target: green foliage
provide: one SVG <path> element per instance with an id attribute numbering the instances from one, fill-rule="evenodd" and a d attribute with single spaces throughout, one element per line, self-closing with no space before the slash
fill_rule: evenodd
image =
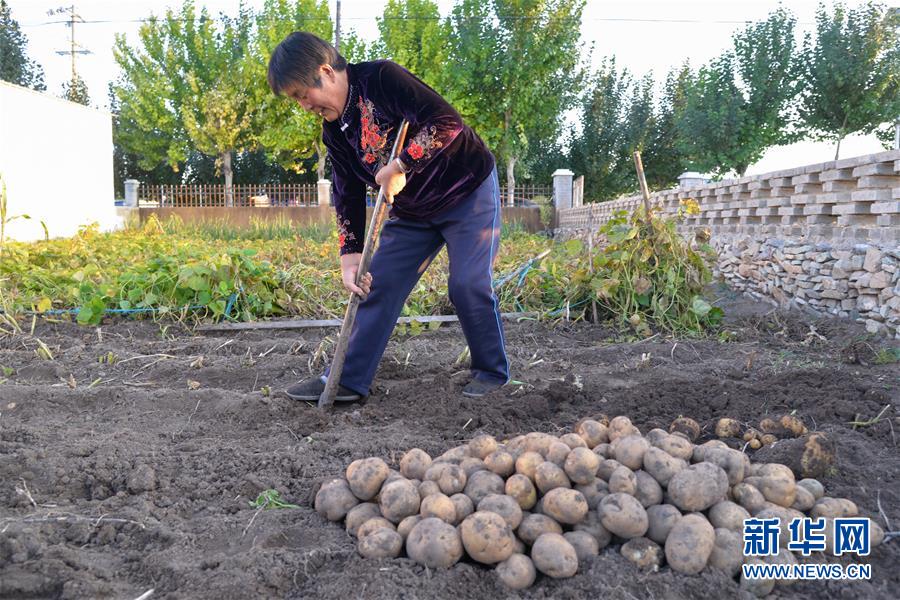
<path id="1" fill-rule="evenodd" d="M 877 130 L 882 123 L 893 121 L 900 113 L 900 37 L 897 30 L 900 25 L 900 11 L 886 11 L 882 5 L 870 3 L 851 10 L 838 3 L 830 13 L 824 5 L 820 5 L 816 15 L 816 38 L 806 37 L 803 48 L 803 72 L 804 94 L 800 113 L 804 126 L 820 138 L 837 142 L 835 160 L 839 155 L 841 139 L 852 133 L 870 133 Z"/>
<path id="2" fill-rule="evenodd" d="M 164 314 L 195 305 L 203 316 L 222 319 L 229 299 L 236 294 L 233 317 L 247 319 L 266 314 L 283 314 L 286 300 L 279 288 L 278 274 L 269 262 L 258 257 L 258 250 L 246 244 L 224 247 L 220 244 L 167 236 L 154 221 L 141 231 L 101 234 L 93 227 L 84 228 L 75 238 L 51 240 L 33 244 L 10 244 L 0 261 L 0 274 L 8 279 L 15 310 L 36 310 L 43 312 L 52 308 L 78 308 L 77 321 L 84 324 L 99 323 L 106 309 L 155 309 Z"/>
<path id="3" fill-rule="evenodd" d="M 73 238 L 9 244 L 0 261 L 4 309 L 13 313 L 78 308 L 77 322 L 97 325 L 107 310 L 153 309 L 159 316 L 173 318 L 255 320 L 263 317 L 294 315 L 304 318 L 339 318 L 344 314 L 348 295 L 341 284 L 336 227 L 300 226 L 284 221 L 254 222 L 249 229 L 239 230 L 219 222 L 195 224 L 151 219 L 141 228 L 102 234 L 90 226 Z M 720 315 L 700 298 L 701 285 L 709 279 L 700 257 L 678 238 L 672 222 L 654 219 L 652 232 L 642 223 L 619 215 L 601 231 L 610 245 L 594 252 L 594 277 L 590 276 L 586 253 L 579 241 L 558 244 L 513 225 L 505 226 L 495 269 L 495 290 L 502 311 L 537 311 L 556 318 L 566 311 L 572 319 L 584 318 L 591 299 L 598 299 L 604 316 L 643 333 L 645 324 L 670 331 L 697 332 Z M 413 289 L 401 313 L 405 316 L 454 314 L 447 292 L 448 258 L 442 251 Z M 412 325 L 402 330 L 415 335 L 424 330 L 423 325 Z M 550 254 L 538 262 L 531 260 L 549 248 Z"/>
<path id="4" fill-rule="evenodd" d="M 506 167 L 508 190 L 514 189 L 516 162 L 528 156 L 530 140 L 558 137 L 563 111 L 572 105 L 581 75 L 579 67 L 579 26 L 584 5 L 584 0 L 460 0 L 452 9 L 448 41 L 450 60 L 446 69 L 456 91 L 456 106 L 467 122 L 475 129 Z"/>
<path id="5" fill-rule="evenodd" d="M 41 91 L 46 89 L 43 71 L 39 64 L 26 56 L 27 37 L 23 34 L 17 21 L 12 18 L 11 11 L 6 0 L 0 0 L 0 79 L 22 86 Z"/>
<path id="6" fill-rule="evenodd" d="M 8 215 L 8 200 L 6 184 L 1 173 L 0 175 L 0 257 L 2 257 L 6 243 L 5 234 L 6 226 L 11 222 L 17 219 L 30 219 L 30 216 L 26 214 L 16 215 Z"/>
<path id="7" fill-rule="evenodd" d="M 570 150 L 569 163 L 576 173 L 585 174 L 585 193 L 590 199 L 601 200 L 610 199 L 636 189 L 637 183 L 634 174 L 633 152 L 642 148 L 649 136 L 653 126 L 652 83 L 649 77 L 635 81 L 626 69 L 618 71 L 614 57 L 603 61 L 599 70 L 593 78 L 590 90 L 583 98 L 581 109 L 581 131 L 573 140 Z"/>
<path id="8" fill-rule="evenodd" d="M 306 160 L 317 154 L 324 157 L 324 151 L 321 147 L 321 118 L 305 111 L 295 102 L 283 97 L 276 97 L 271 91 L 267 82 L 267 72 L 268 60 L 275 48 L 286 36 L 295 31 L 307 31 L 327 40 L 333 40 L 333 24 L 327 0 L 267 0 L 256 19 L 256 35 L 249 61 L 251 84 L 250 91 L 255 112 L 253 126 L 260 144 L 271 158 L 284 168 L 299 173 L 305 172 L 311 166 Z M 343 43 L 341 51 L 347 51 Z"/>
<path id="9" fill-rule="evenodd" d="M 431 0 L 388 0 L 382 17 L 376 18 L 380 35 L 372 51 L 373 55 L 380 58 L 393 60 L 406 68 L 427 84 L 440 92 L 452 103 L 454 90 L 447 77 L 449 25 L 441 21 L 437 4 Z"/>
<path id="10" fill-rule="evenodd" d="M 653 190 L 672 187 L 687 166 L 676 124 L 683 119 L 688 85 L 692 79 L 688 65 L 669 73 L 661 98 L 654 99 L 652 77 L 648 75 L 636 80 L 626 69 L 618 70 L 614 58 L 606 58 L 591 80 L 591 85 L 581 101 L 579 131 L 573 136 L 568 163 L 576 173 L 585 175 L 585 193 L 589 200 L 606 200 L 637 191 L 638 187 L 634 174 L 633 151 L 642 151 L 648 184 Z"/>
<path id="11" fill-rule="evenodd" d="M 186 0 L 179 12 L 168 10 L 164 19 L 152 18 L 140 28 L 140 48 L 129 48 L 123 35 L 117 36 L 113 54 L 124 73 L 114 89 L 121 106 L 119 117 L 119 138 L 127 150 L 140 157 L 139 165 L 149 170 L 165 160 L 174 171 L 186 161 L 192 149 L 217 158 L 216 166 L 224 171 L 226 187 L 231 185 L 231 155 L 233 151 L 255 146 L 257 142 L 251 127 L 252 96 L 246 92 L 258 82 L 247 56 L 251 35 L 250 13 L 244 10 L 234 19 L 223 17 L 218 24 L 203 8 L 198 15 L 191 0 Z"/>
<path id="12" fill-rule="evenodd" d="M 663 92 L 657 103 L 648 138 L 642 151 L 646 179 L 650 188 L 656 190 L 674 187 L 680 174 L 687 170 L 687 161 L 679 144 L 677 121 L 681 118 L 686 100 L 686 85 L 691 75 L 690 68 L 686 62 L 682 67 L 670 71 L 667 76 Z"/>
<path id="13" fill-rule="evenodd" d="M 744 110 L 745 101 L 735 82 L 734 71 L 734 55 L 728 52 L 700 68 L 696 75 L 686 82 L 686 102 L 680 118 L 677 123 L 680 144 L 691 165 L 698 170 L 722 174 L 733 169 L 741 173 L 750 165 L 747 150 L 741 145 L 742 139 L 741 133 L 747 126 L 748 116 Z"/>
<path id="14" fill-rule="evenodd" d="M 684 92 L 681 104 L 674 120 L 678 139 L 676 143 L 691 168 L 721 175 L 733 170 L 742 176 L 749 166 L 760 159 L 769 147 L 794 141 L 797 137 L 793 129 L 795 118 L 791 111 L 799 90 L 800 68 L 794 41 L 795 17 L 784 8 L 778 8 L 763 21 L 752 23 L 734 35 L 732 48 L 701 68 L 695 75 L 682 72 L 680 79 Z"/>
<path id="15" fill-rule="evenodd" d="M 795 42 L 796 18 L 784 8 L 778 8 L 763 21 L 752 24 L 736 34 L 733 41 L 737 76 L 744 100 L 743 111 L 745 115 L 744 128 L 741 132 L 741 143 L 745 153 L 735 162 L 734 169 L 742 174 L 748 165 L 759 160 L 767 148 L 795 141 L 797 137 L 791 129 L 795 122 L 795 115 L 790 114 L 799 90 L 800 70 L 801 66 Z"/>
<path id="16" fill-rule="evenodd" d="M 601 314 L 635 330 L 639 335 L 648 335 L 653 327 L 671 332 L 699 334 L 720 321 L 722 310 L 709 304 L 702 296 L 704 287 L 712 278 L 705 261 L 715 256 L 711 247 L 704 245 L 697 252 L 676 232 L 676 219 L 653 216 L 648 224 L 641 209 L 629 217 L 625 211 L 620 211 L 599 230 L 606 244 L 595 251 L 593 257 L 593 274 L 584 266 L 576 266 L 571 282 L 577 287 L 576 302 L 596 301 Z M 584 254 L 582 243 L 574 239 L 564 246 L 574 258 Z"/>
<path id="17" fill-rule="evenodd" d="M 63 84 L 63 97 L 67 100 L 87 106 L 90 106 L 90 98 L 87 86 L 83 79 L 76 73 L 72 80 Z"/>
<path id="18" fill-rule="evenodd" d="M 259 219 L 251 217 L 248 227 L 236 228 L 224 219 L 195 222 L 187 224 L 177 217 L 173 217 L 160 225 L 166 234 L 183 238 L 195 238 L 213 241 L 256 240 L 274 241 L 279 240 L 289 240 L 297 238 L 318 243 L 324 243 L 330 239 L 332 227 L 318 223 L 299 225 L 283 217 L 272 219 Z"/>
<path id="19" fill-rule="evenodd" d="M 879 348 L 876 352 L 874 362 L 876 364 L 891 364 L 900 362 L 900 347 L 895 347 L 891 348 Z"/>
<path id="20" fill-rule="evenodd" d="M 249 505 L 254 508 L 261 509 L 274 509 L 301 508 L 297 505 L 288 503 L 283 500 L 277 490 L 272 489 L 268 489 L 261 492 L 254 501 L 250 501 Z"/>
<path id="21" fill-rule="evenodd" d="M 221 222 L 186 224 L 177 219 L 161 223 L 153 219 L 138 229 L 101 234 L 94 228 L 86 228 L 73 238 L 30 243 L 10 243 L 0 258 L 0 274 L 8 310 L 15 312 L 78 308 L 79 323 L 99 323 L 105 309 L 154 309 L 164 315 L 180 316 L 187 306 L 197 319 L 222 319 L 230 299 L 235 298 L 229 318 L 243 320 L 282 315 L 297 315 L 306 318 L 338 318 L 343 314 L 347 297 L 340 278 L 336 227 L 302 226 L 282 221 L 258 221 L 242 231 Z M 443 252 L 419 282 L 404 308 L 405 314 L 445 314 L 453 311 L 447 296 L 447 255 Z M 544 238 L 510 229 L 510 237 L 503 243 L 497 265 L 498 273 L 512 270 L 542 251 L 550 242 Z M 520 287 L 511 282 L 499 290 L 505 310 L 515 310 L 519 304 L 527 310 L 546 309 L 539 283 L 527 279 Z"/>

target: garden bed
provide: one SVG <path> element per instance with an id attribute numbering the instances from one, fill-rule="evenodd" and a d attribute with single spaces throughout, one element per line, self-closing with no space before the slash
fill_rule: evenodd
<path id="1" fill-rule="evenodd" d="M 615 332 L 588 324 L 512 323 L 505 326 L 515 384 L 482 400 L 465 399 L 459 394 L 468 377 L 463 365 L 455 364 L 465 345 L 457 325 L 391 340 L 371 398 L 363 405 L 340 406 L 330 414 L 287 399 L 278 392 L 319 367 L 323 336 L 334 331 L 282 331 L 203 336 L 148 321 L 106 321 L 101 328 L 38 321 L 33 332 L 0 339 L 0 447 L 0 597 L 135 598 L 153 588 L 152 598 L 476 598 L 513 596 L 484 565 L 464 561 L 445 571 L 428 570 L 407 559 L 367 560 L 357 554 L 355 539 L 311 510 L 311 496 L 322 478 L 339 475 L 352 459 L 379 455 L 395 467 L 404 450 L 418 446 L 435 456 L 483 431 L 502 439 L 531 431 L 562 433 L 583 417 L 600 413 L 629 416 L 642 431 L 667 425 L 680 414 L 698 419 L 708 439 L 716 419 L 725 415 L 754 425 L 765 416 L 795 412 L 813 429 L 826 432 L 837 445 L 837 468 L 822 479 L 829 494 L 849 498 L 887 530 L 900 526 L 900 455 L 896 447 L 899 366 L 855 325 L 844 321 L 816 321 L 733 298 L 721 298 L 727 322 L 718 338 L 618 340 Z M 621 556 L 615 543 L 581 566 L 576 577 L 559 581 L 541 576 L 522 598 L 688 598 L 740 596 L 738 582 L 712 570 L 690 577 L 663 567 L 659 572 L 643 573 Z M 801 582 L 776 590 L 776 597 L 895 598 L 900 581 L 900 543 L 896 539 L 879 546 L 866 561 L 872 564 L 871 582 Z M 270 487 L 301 508 L 257 511 L 249 503 Z M 849 423 L 879 416 L 877 423 L 854 427 Z"/>

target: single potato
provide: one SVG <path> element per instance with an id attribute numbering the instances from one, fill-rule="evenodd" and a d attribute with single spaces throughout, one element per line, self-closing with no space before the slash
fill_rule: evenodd
<path id="1" fill-rule="evenodd" d="M 359 503 L 359 499 L 353 494 L 347 481 L 343 479 L 333 479 L 323 484 L 315 495 L 314 508 L 317 513 L 331 521 L 339 521 L 344 518 L 349 511 Z"/>
<path id="2" fill-rule="evenodd" d="M 553 578 L 564 578 L 573 576 L 578 570 L 578 557 L 575 549 L 562 535 L 555 533 L 544 533 L 533 543 L 531 551 L 531 557 L 535 567 L 539 571 Z"/>
<path id="3" fill-rule="evenodd" d="M 674 525 L 665 542 L 665 553 L 667 561 L 673 570 L 687 574 L 695 574 L 700 572 L 707 564 L 715 543 L 715 531 L 711 524 L 701 515 L 695 513 L 684 516 Z"/>
<path id="4" fill-rule="evenodd" d="M 499 515 L 493 512 L 483 511 L 476 511 L 461 522 L 460 530 L 464 548 L 472 559 L 485 564 L 493 564 L 504 561 L 511 556 L 515 548 L 515 537 L 507 522 Z"/>
<path id="5" fill-rule="evenodd" d="M 400 472 L 405 478 L 423 480 L 425 472 L 432 462 L 431 456 L 423 450 L 418 448 L 414 448 L 405 453 L 400 462 Z"/>
<path id="6" fill-rule="evenodd" d="M 460 560 L 463 554 L 463 545 L 457 529 L 451 525 L 437 518 L 427 518 L 422 520 L 412 528 L 406 540 L 406 551 L 410 559 L 429 568 L 448 568 Z"/>

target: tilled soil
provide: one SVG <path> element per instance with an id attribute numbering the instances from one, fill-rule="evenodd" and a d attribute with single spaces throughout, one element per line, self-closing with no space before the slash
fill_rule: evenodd
<path id="1" fill-rule="evenodd" d="M 38 322 L 33 335 L 0 338 L 0 412 L 0 598 L 135 598 L 153 588 L 152 598 L 667 598 L 743 597 L 736 581 L 714 571 L 688 577 L 664 568 L 656 573 L 642 573 L 610 546 L 566 581 L 540 577 L 532 588 L 517 595 L 503 587 L 489 568 L 465 561 L 446 571 L 430 571 L 404 558 L 378 561 L 362 559 L 341 525 L 325 521 L 310 508 L 310 497 L 321 478 L 340 474 L 356 457 L 379 456 L 396 466 L 403 451 L 416 446 L 436 455 L 483 432 L 502 438 L 532 431 L 564 432 L 583 416 L 625 414 L 645 432 L 683 414 L 699 420 L 708 438 L 716 419 L 726 415 L 754 425 L 763 417 L 795 411 L 811 428 L 828 433 L 838 447 L 838 465 L 823 481 L 829 494 L 849 498 L 887 530 L 900 528 L 900 454 L 896 448 L 899 365 L 876 363 L 877 351 L 887 343 L 869 339 L 853 323 L 814 320 L 734 299 L 723 299 L 728 316 L 724 335 L 702 339 L 655 338 L 631 343 L 605 328 L 585 324 L 507 323 L 508 349 L 516 383 L 478 401 L 460 396 L 468 374 L 457 360 L 465 346 L 460 330 L 453 326 L 390 341 L 372 398 L 325 413 L 279 394 L 287 385 L 319 369 L 323 338 L 335 331 L 254 332 L 204 336 L 147 321 L 115 321 L 99 329 Z M 774 597 L 819 598 L 896 598 L 900 587 L 900 540 L 877 547 L 870 558 L 871 582 L 802 582 L 776 589 Z M 257 511 L 249 502 L 271 487 L 299 509 Z M 37 357 L 38 339 L 49 347 L 53 361 Z M 877 423 L 855 428 L 849 422 L 879 416 Z"/>

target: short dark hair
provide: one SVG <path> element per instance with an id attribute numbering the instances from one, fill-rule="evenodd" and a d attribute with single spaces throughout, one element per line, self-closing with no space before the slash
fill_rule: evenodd
<path id="1" fill-rule="evenodd" d="M 304 87 L 321 87 L 321 81 L 317 70 L 326 63 L 336 71 L 345 71 L 347 62 L 330 43 L 308 32 L 292 32 L 273 51 L 268 66 L 268 82 L 273 92 L 278 96 L 291 86 L 298 84 Z"/>

